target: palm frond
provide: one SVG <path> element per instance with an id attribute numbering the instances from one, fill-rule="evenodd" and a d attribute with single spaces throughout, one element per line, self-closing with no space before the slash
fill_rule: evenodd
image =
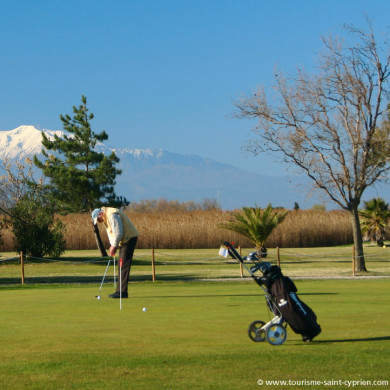
<path id="1" fill-rule="evenodd" d="M 281 223 L 285 219 L 287 212 L 282 212 L 274 211 L 270 203 L 264 210 L 257 206 L 253 207 L 243 207 L 240 213 L 233 214 L 233 220 L 232 220 L 219 224 L 219 227 L 231 231 L 233 231 L 246 237 L 252 241 L 255 246 L 259 248 L 265 246 L 265 242 L 277 225 Z"/>

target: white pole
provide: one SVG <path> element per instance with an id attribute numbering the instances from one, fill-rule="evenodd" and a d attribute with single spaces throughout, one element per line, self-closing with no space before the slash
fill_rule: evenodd
<path id="1" fill-rule="evenodd" d="M 120 259 L 120 270 L 119 281 L 120 287 L 119 285 L 120 289 L 120 310 L 122 310 L 122 287 L 121 289 L 122 281 L 122 259 Z"/>

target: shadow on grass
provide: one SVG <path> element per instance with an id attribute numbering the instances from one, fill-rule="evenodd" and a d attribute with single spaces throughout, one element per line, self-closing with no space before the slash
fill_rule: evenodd
<path id="1" fill-rule="evenodd" d="M 76 257 L 42 258 L 35 258 L 27 257 L 24 261 L 24 265 L 33 264 L 54 264 L 58 263 L 82 265 L 94 265 L 107 266 L 108 260 L 112 266 L 114 260 L 106 257 L 83 257 L 79 259 Z M 209 266 L 220 266 L 222 262 L 206 262 L 202 260 L 195 261 L 188 261 L 183 259 L 172 261 L 156 260 L 155 263 L 156 266 L 166 266 L 189 265 L 206 264 Z M 139 266 L 151 266 L 152 262 L 151 260 L 138 258 L 133 258 L 132 265 Z M 4 264 L 5 265 L 19 265 L 21 260 L 17 257 L 11 259 L 7 260 L 2 263 L 0 261 L 0 266 Z M 118 257 L 114 261 L 118 262 Z"/>
<path id="2" fill-rule="evenodd" d="M 102 282 L 103 274 L 100 276 L 47 276 L 29 277 L 25 277 L 25 285 L 44 284 L 89 284 L 100 283 Z M 158 281 L 196 281 L 203 280 L 207 281 L 207 279 L 201 279 L 193 275 L 171 275 L 160 275 L 155 279 Z M 0 277 L 0 286 L 13 285 L 21 285 L 21 277 Z M 135 282 L 152 281 L 152 275 L 131 275 L 128 283 Z M 114 283 L 113 276 L 106 276 L 105 279 L 104 284 Z"/>
<path id="3" fill-rule="evenodd" d="M 49 277 L 25 277 L 25 285 L 44 284 L 78 284 L 101 283 L 102 277 L 93 276 L 89 277 L 71 276 L 53 276 Z M 13 285 L 21 285 L 21 277 L 15 278 L 0 278 L 0 286 Z M 113 284 L 113 278 L 106 278 L 105 283 L 110 282 L 110 280 Z"/>
<path id="4" fill-rule="evenodd" d="M 326 259 L 322 260 L 313 260 L 315 261 L 307 260 L 284 260 L 280 262 L 280 266 L 282 269 L 284 265 L 299 264 L 312 264 L 327 263 L 325 264 L 332 263 L 340 263 L 340 264 L 344 263 L 348 263 L 348 264 L 352 263 L 352 260 L 333 260 Z M 270 263 L 277 263 L 274 261 Z"/>
<path id="5" fill-rule="evenodd" d="M 360 338 L 342 339 L 322 340 L 315 340 L 312 342 L 318 344 L 327 343 L 342 343 L 357 342 L 376 341 L 388 341 L 390 340 L 390 336 L 382 336 L 384 337 L 380 337 Z"/>
<path id="6" fill-rule="evenodd" d="M 24 259 L 24 264 L 39 264 L 64 263 L 87 264 L 103 265 L 107 265 L 109 258 L 84 257 L 79 259 L 76 257 L 42 258 L 38 258 L 28 257 Z M 3 262 L 4 266 L 6 264 L 20 264 L 20 257 L 14 257 L 10 259 Z"/>

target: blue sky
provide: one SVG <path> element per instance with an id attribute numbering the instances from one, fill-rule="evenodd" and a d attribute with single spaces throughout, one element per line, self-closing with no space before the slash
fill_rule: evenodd
<path id="1" fill-rule="evenodd" d="M 108 145 L 117 147 L 162 148 L 172 152 L 200 155 L 256 172 L 277 175 L 284 173 L 286 167 L 273 162 L 272 156 L 251 156 L 241 148 L 250 135 L 254 122 L 232 119 L 233 103 L 241 96 L 252 92 L 259 86 L 271 86 L 275 67 L 292 75 L 297 65 L 310 70 L 322 46 L 321 36 L 344 34 L 343 23 L 365 27 L 364 14 L 370 17 L 377 34 L 389 33 L 390 2 L 386 0 L 314 0 L 308 1 L 292 0 L 218 0 L 138 0 L 0 0 L 0 130 L 10 130 L 21 125 L 34 125 L 41 129 L 62 130 L 59 114 L 72 114 L 72 106 L 80 104 L 81 95 L 87 95 L 89 108 L 95 115 L 92 125 L 95 132 L 106 130 L 109 135 Z"/>

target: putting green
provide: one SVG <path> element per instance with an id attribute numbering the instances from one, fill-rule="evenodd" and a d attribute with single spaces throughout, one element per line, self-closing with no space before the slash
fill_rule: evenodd
<path id="1" fill-rule="evenodd" d="M 252 280 L 236 282 L 138 282 L 130 283 L 130 298 L 122 300 L 122 310 L 119 309 L 119 301 L 108 299 L 107 295 L 113 291 L 113 285 L 104 284 L 100 302 L 95 297 L 99 291 L 99 283 L 92 285 L 39 285 L 20 287 L 0 287 L 1 320 L 0 325 L 0 381 L 3 389 L 222 389 L 282 388 L 265 382 L 273 380 L 290 380 L 296 388 L 315 389 L 338 389 L 337 381 L 389 381 L 390 351 L 390 284 L 387 279 L 359 280 L 296 281 L 300 298 L 312 307 L 324 332 L 314 342 L 307 344 L 289 328 L 286 342 L 279 346 L 272 346 L 266 342 L 256 343 L 250 340 L 247 334 L 248 325 L 255 320 L 269 321 L 270 315 L 267 311 L 261 289 Z M 382 385 L 378 387 L 355 384 L 354 388 L 387 388 Z M 310 381 L 328 381 L 327 385 L 310 384 Z M 296 385 L 306 381 L 302 387 Z"/>

